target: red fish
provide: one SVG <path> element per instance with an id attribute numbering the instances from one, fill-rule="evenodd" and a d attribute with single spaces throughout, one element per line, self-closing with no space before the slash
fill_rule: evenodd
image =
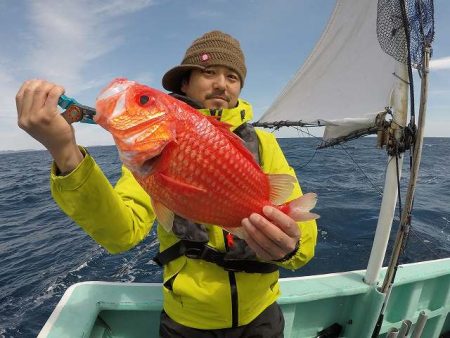
<path id="1" fill-rule="evenodd" d="M 309 193 L 289 203 L 283 204 L 291 193 L 295 180 L 292 176 L 283 174 L 266 175 L 243 144 L 242 140 L 229 130 L 229 125 L 203 115 L 195 109 L 176 99 L 155 89 L 124 79 L 116 79 L 102 91 L 97 99 L 95 121 L 113 135 L 122 161 L 150 196 L 159 222 L 168 232 L 171 228 L 175 214 L 199 223 L 216 224 L 228 229 L 241 227 L 241 220 L 253 213 L 262 213 L 262 208 L 267 205 L 275 206 L 299 222 L 319 217 L 309 211 L 316 204 L 316 194 Z"/>

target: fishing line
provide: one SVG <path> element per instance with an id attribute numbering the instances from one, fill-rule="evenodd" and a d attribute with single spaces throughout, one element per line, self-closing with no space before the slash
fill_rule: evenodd
<path id="1" fill-rule="evenodd" d="M 359 169 L 364 176 L 365 176 L 372 186 L 375 191 L 382 197 L 383 193 L 381 189 L 372 182 L 372 181 L 351 155 L 344 146 L 343 144 L 339 144 L 340 146 L 346 153 L 353 162 Z M 304 130 L 300 127 L 293 127 L 299 132 L 301 132 L 317 140 L 321 141 L 321 138 L 314 135 L 310 133 L 308 129 L 306 131 Z M 307 163 L 301 166 L 300 168 L 302 168 L 308 165 L 314 158 L 318 150 L 317 148 L 316 150 Z"/>
<path id="2" fill-rule="evenodd" d="M 318 150 L 316 149 L 315 151 L 308 161 L 304 164 L 298 167 L 299 169 L 304 168 L 310 164 L 314 158 Z"/>
<path id="3" fill-rule="evenodd" d="M 339 144 L 339 145 L 346 153 L 354 163 L 359 169 L 361 172 L 367 179 L 372 186 L 375 191 L 381 196 L 383 195 L 383 193 L 381 189 L 375 185 L 372 181 L 364 171 L 354 159 L 352 156 L 343 145 L 344 144 Z"/>
<path id="4" fill-rule="evenodd" d="M 318 137 L 313 135 L 310 133 L 308 128 L 306 126 L 306 131 L 299 127 L 294 127 L 297 131 L 307 135 L 317 140 L 321 140 L 322 139 Z M 318 151 L 318 150 L 316 147 L 315 151 L 310 158 L 306 163 L 298 167 L 299 169 L 307 167 L 312 161 L 314 158 Z"/>
<path id="5" fill-rule="evenodd" d="M 316 136 L 310 133 L 308 127 L 305 127 L 293 126 L 291 127 L 297 130 L 297 132 L 302 132 L 300 133 L 305 134 L 321 142 L 321 137 Z M 306 130 L 306 131 L 303 129 L 301 128 L 305 128 Z"/>
<path id="6" fill-rule="evenodd" d="M 293 128 L 297 130 L 299 136 L 301 133 L 308 136 L 320 141 L 322 139 L 310 133 L 308 128 L 306 126 L 306 131 L 302 129 L 303 128 L 297 126 L 293 126 Z M 299 169 L 300 169 L 304 168 L 310 164 L 314 158 L 318 151 L 317 147 L 315 150 L 315 151 L 306 163 L 305 163 L 300 166 L 295 167 Z M 272 132 L 273 133 L 275 132 L 275 128 Z"/>
<path id="7" fill-rule="evenodd" d="M 417 231 L 416 233 L 416 230 L 411 228 L 410 234 L 411 232 L 418 240 L 419 238 L 419 243 L 424 247 L 429 250 L 430 253 L 434 255 L 434 258 L 438 258 L 439 256 L 439 254 L 430 247 L 424 242 L 424 238 L 420 237 Z"/>
<path id="8" fill-rule="evenodd" d="M 138 252 L 122 265 L 112 276 L 114 278 L 122 278 L 126 275 L 131 271 L 131 267 L 137 264 L 137 263 L 143 254 L 147 254 L 151 252 L 152 247 L 153 247 L 158 244 L 157 239 L 154 235 L 150 235 L 148 240 L 150 240 L 150 243 L 146 244 L 141 248 L 138 249 Z M 156 227 L 156 221 L 153 225 L 153 227 Z"/>

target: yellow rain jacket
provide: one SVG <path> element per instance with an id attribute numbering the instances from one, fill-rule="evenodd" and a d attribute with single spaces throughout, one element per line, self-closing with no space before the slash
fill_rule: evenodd
<path id="1" fill-rule="evenodd" d="M 229 272 L 215 264 L 199 259 L 193 259 L 182 256 L 164 266 L 164 282 L 172 279 L 171 290 L 163 286 L 165 312 L 175 321 L 186 326 L 201 329 L 217 329 L 248 324 L 279 297 L 280 293 L 278 280 L 280 272 L 261 273 Z M 57 166 L 53 165 L 51 173 L 51 186 L 52 196 L 63 211 L 97 242 L 113 254 L 125 251 L 135 246 L 147 236 L 155 219 L 149 196 L 137 182 L 129 170 L 122 166 L 122 176 L 113 188 L 95 161 L 82 147 L 85 158 L 75 170 L 66 176 L 57 176 Z M 270 133 L 260 130 L 255 130 L 259 141 L 259 152 L 262 169 L 265 173 L 280 173 L 289 174 L 295 177 L 295 172 L 288 164 L 274 136 Z M 317 234 L 316 221 L 298 222 L 301 233 L 300 247 L 294 256 L 285 262 L 276 264 L 287 269 L 296 269 L 304 265 L 313 257 Z M 243 123 L 252 119 L 253 115 L 251 105 L 240 99 L 237 108 L 221 110 L 221 120 L 231 125 L 233 130 Z M 208 245 L 221 251 L 225 251 L 225 240 L 222 227 L 207 225 L 209 240 Z M 180 240 L 173 233 L 167 233 L 159 224 L 157 229 L 161 252 Z M 300 187 L 296 184 L 289 201 L 302 195 Z M 205 114 L 209 114 L 209 110 L 200 110 Z"/>

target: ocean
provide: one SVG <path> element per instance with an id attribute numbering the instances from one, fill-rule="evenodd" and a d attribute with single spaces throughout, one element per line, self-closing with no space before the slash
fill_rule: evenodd
<path id="1" fill-rule="evenodd" d="M 25 152 L 3 152 L 0 156 L 0 337 L 36 337 L 65 290 L 74 283 L 93 280 L 128 282 L 161 282 L 162 276 L 160 268 L 151 261 L 158 248 L 154 230 L 139 246 L 123 254 L 110 255 L 83 232 L 80 228 L 64 215 L 51 198 L 49 188 L 49 169 L 52 160 L 47 151 L 29 151 Z M 295 168 L 304 192 L 314 191 L 319 195 L 319 201 L 315 210 L 321 217 L 318 221 L 319 234 L 315 257 L 308 265 L 296 271 L 281 271 L 282 277 L 301 276 L 361 269 L 366 268 L 377 221 L 387 161 L 386 151 L 375 149 L 375 138 L 360 139 L 329 149 L 315 151 L 316 140 L 312 138 L 281 139 L 280 143 L 291 165 Z M 417 186 L 412 217 L 412 231 L 401 262 L 406 263 L 450 257 L 450 153 L 450 138 L 425 138 L 421 168 Z M 90 152 L 113 184 L 119 179 L 121 165 L 115 146 L 89 147 Z M 406 154 L 402 179 L 401 197 L 404 202 L 409 171 L 409 153 Z M 397 212 L 387 258 L 389 253 L 398 224 L 399 217 Z"/>

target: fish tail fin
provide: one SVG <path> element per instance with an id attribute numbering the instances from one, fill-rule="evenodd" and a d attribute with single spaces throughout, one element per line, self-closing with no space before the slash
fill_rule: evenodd
<path id="1" fill-rule="evenodd" d="M 305 221 L 312 220 L 320 218 L 319 214 L 311 213 L 310 210 L 314 208 L 317 202 L 317 194 L 313 193 L 308 193 L 286 204 L 287 208 L 287 214 L 292 218 L 297 221 Z"/>

